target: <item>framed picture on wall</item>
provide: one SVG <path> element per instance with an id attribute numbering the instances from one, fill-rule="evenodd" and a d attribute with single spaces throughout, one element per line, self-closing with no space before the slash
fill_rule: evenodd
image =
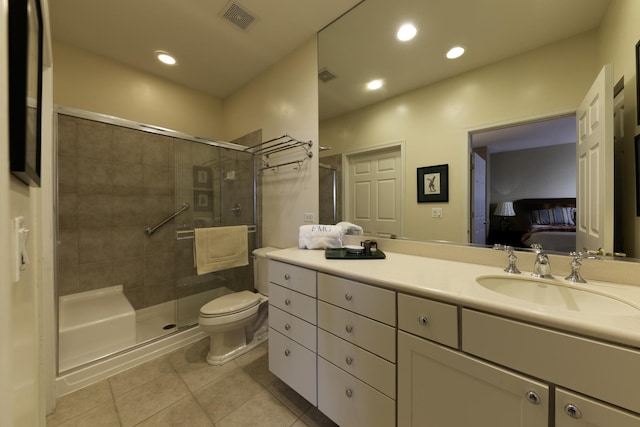
<path id="1" fill-rule="evenodd" d="M 635 166 L 636 180 L 635 184 L 636 188 L 635 187 L 636 197 L 636 215 L 640 217 L 640 133 L 634 137 L 635 145 Z"/>
<path id="2" fill-rule="evenodd" d="M 213 192 L 204 190 L 194 190 L 194 211 L 211 211 L 213 208 Z"/>
<path id="3" fill-rule="evenodd" d="M 417 168 L 417 203 L 434 202 L 448 202 L 449 195 L 448 188 L 448 164 Z"/>
<path id="4" fill-rule="evenodd" d="M 640 42 L 639 40 L 635 47 L 636 81 L 636 106 L 637 124 L 640 125 Z"/>
<path id="5" fill-rule="evenodd" d="M 13 174 L 27 184 L 40 186 L 41 150 L 41 117 L 43 50 L 43 26 L 41 5 L 39 0 L 8 0 L 8 73 L 10 161 L 10 169 Z"/>
<path id="6" fill-rule="evenodd" d="M 193 166 L 193 188 L 212 188 L 212 169 L 209 167 L 197 166 Z"/>

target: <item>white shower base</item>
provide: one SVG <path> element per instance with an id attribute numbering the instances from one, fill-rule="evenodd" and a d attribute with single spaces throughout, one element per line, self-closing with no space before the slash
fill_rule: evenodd
<path id="1" fill-rule="evenodd" d="M 109 352 L 95 356 L 96 361 L 89 364 L 87 359 L 80 363 L 60 365 L 60 374 L 56 380 L 56 396 L 60 397 L 67 394 L 164 354 L 168 353 L 208 336 L 196 326 L 176 333 L 176 326 L 168 329 L 163 329 L 168 325 L 180 324 L 178 326 L 197 325 L 200 307 L 208 301 L 233 291 L 223 287 L 135 311 L 135 341 L 130 348 L 117 353 Z"/>

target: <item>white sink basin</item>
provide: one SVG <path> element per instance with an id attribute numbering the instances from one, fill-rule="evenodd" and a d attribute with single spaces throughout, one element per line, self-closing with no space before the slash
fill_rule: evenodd
<path id="1" fill-rule="evenodd" d="M 475 279 L 478 284 L 487 289 L 507 296 L 550 308 L 579 312 L 599 314 L 626 315 L 637 315 L 640 311 L 640 307 L 632 302 L 596 289 L 589 289 L 589 284 L 575 285 L 554 280 L 539 279 L 525 276 L 482 276 Z"/>

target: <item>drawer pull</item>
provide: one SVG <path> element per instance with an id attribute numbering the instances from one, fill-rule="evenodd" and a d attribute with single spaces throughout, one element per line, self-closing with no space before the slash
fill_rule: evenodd
<path id="1" fill-rule="evenodd" d="M 423 326 L 427 325 L 428 323 L 428 318 L 426 316 L 422 315 L 418 317 L 418 322 Z"/>
<path id="2" fill-rule="evenodd" d="M 285 330 L 288 331 L 292 328 L 291 327 L 290 324 L 285 324 Z"/>
<path id="3" fill-rule="evenodd" d="M 580 410 L 575 405 L 571 404 L 567 404 L 564 408 L 566 414 L 575 419 L 579 419 L 582 415 Z"/>
<path id="4" fill-rule="evenodd" d="M 345 328 L 346 332 L 351 333 L 353 330 L 353 326 L 349 324 L 347 324 Z"/>
<path id="5" fill-rule="evenodd" d="M 287 349 L 284 351 L 284 354 L 287 358 L 290 354 L 290 351 L 291 350 Z"/>
<path id="6" fill-rule="evenodd" d="M 285 302 L 285 305 L 289 306 L 291 303 L 290 299 L 286 298 L 284 302 Z"/>
<path id="7" fill-rule="evenodd" d="M 349 398 L 351 398 L 353 394 L 353 391 L 349 388 L 347 388 L 345 392 L 346 396 Z"/>
<path id="8" fill-rule="evenodd" d="M 351 301 L 353 297 L 351 294 L 347 293 L 346 295 L 345 293 L 345 300 L 347 301 Z"/>
<path id="9" fill-rule="evenodd" d="M 345 360 L 346 364 L 348 365 L 352 365 L 353 361 L 353 358 L 351 356 L 347 356 Z"/>
<path id="10" fill-rule="evenodd" d="M 284 275 L 284 279 L 286 280 L 290 280 L 290 276 L 288 273 Z"/>
<path id="11" fill-rule="evenodd" d="M 538 394 L 534 391 L 529 391 L 526 393 L 526 397 L 528 401 L 536 405 L 541 403 L 541 400 Z"/>

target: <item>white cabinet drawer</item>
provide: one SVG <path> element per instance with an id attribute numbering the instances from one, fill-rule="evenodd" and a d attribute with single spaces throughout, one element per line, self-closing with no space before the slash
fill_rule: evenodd
<path id="1" fill-rule="evenodd" d="M 277 331 L 301 344 L 305 347 L 314 352 L 316 351 L 316 326 L 309 323 L 291 314 L 270 305 L 269 310 L 269 326 Z"/>
<path id="2" fill-rule="evenodd" d="M 398 328 L 410 333 L 454 348 L 458 348 L 458 320 L 457 307 L 452 305 L 433 301 L 426 299 L 402 294 L 398 294 Z"/>
<path id="3" fill-rule="evenodd" d="M 316 325 L 316 300 L 306 295 L 272 283 L 269 283 L 269 304 L 294 315 L 312 324 Z"/>
<path id="4" fill-rule="evenodd" d="M 384 324 L 354 313 L 326 303 L 322 301 L 318 301 L 318 326 L 327 331 L 359 346 L 387 360 L 395 363 L 396 354 L 395 347 L 395 341 L 396 329 Z"/>
<path id="5" fill-rule="evenodd" d="M 462 310 L 462 347 L 464 351 L 512 368 L 567 388 L 636 412 L 640 412 L 640 394 L 637 389 L 640 382 L 640 351 L 600 342 L 467 309 Z"/>
<path id="6" fill-rule="evenodd" d="M 321 329 L 318 329 L 318 354 L 322 357 L 364 382 L 380 391 L 389 397 L 395 400 L 396 390 L 396 385 L 395 364 L 389 362 L 367 351 L 329 333 Z"/>
<path id="7" fill-rule="evenodd" d="M 269 352 L 269 370 L 296 391 L 304 398 L 315 406 L 317 406 L 317 397 L 316 354 L 281 334 L 274 329 L 270 327 L 268 340 Z"/>
<path id="8" fill-rule="evenodd" d="M 640 425 L 640 416 L 637 414 L 633 414 L 605 404 L 565 390 L 556 389 L 555 414 L 555 427 L 573 427 L 587 425 L 591 427 L 636 427 Z"/>
<path id="9" fill-rule="evenodd" d="M 387 324 L 392 326 L 396 326 L 396 315 L 395 292 L 369 285 L 321 273 L 318 273 L 318 299 L 328 302 L 332 304 Z"/>
<path id="10" fill-rule="evenodd" d="M 316 271 L 272 260 L 269 263 L 268 274 L 269 282 L 274 283 L 279 285 L 316 298 Z"/>
<path id="11" fill-rule="evenodd" d="M 328 362 L 322 358 L 318 358 L 318 409 L 342 427 L 358 427 L 362 426 L 373 427 L 389 427 L 395 425 L 395 401 Z"/>

